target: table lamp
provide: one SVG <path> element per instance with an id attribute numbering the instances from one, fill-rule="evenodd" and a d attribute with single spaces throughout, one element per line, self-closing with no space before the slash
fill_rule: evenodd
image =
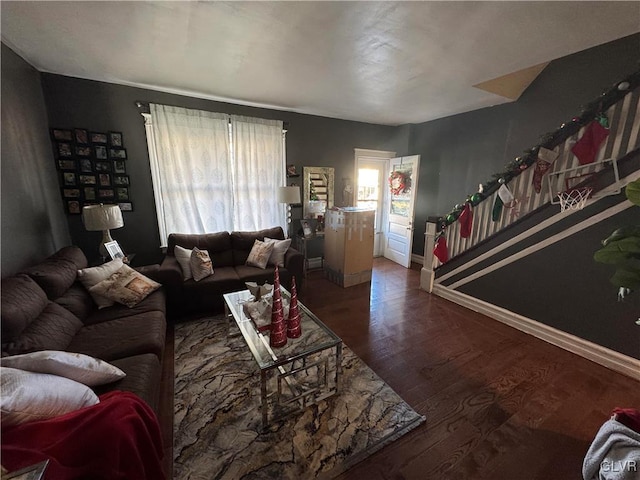
<path id="1" fill-rule="evenodd" d="M 284 187 L 279 187 L 277 193 L 277 199 L 279 203 L 287 204 L 287 220 L 288 226 L 291 222 L 291 204 L 300 203 L 301 199 L 300 194 L 300 188 L 297 186 L 286 186 Z"/>
<path id="2" fill-rule="evenodd" d="M 105 243 L 112 242 L 113 240 L 110 234 L 110 229 L 116 229 L 124 226 L 122 214 L 119 205 L 107 205 L 102 204 L 96 205 L 84 206 L 82 212 L 83 222 L 86 230 L 91 231 L 103 231 L 102 241 L 99 247 L 99 252 L 102 257 L 107 257 L 108 253 L 105 247 Z"/>

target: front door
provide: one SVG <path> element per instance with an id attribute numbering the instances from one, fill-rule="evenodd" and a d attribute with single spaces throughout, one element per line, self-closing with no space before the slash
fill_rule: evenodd
<path id="1" fill-rule="evenodd" d="M 387 185 L 390 195 L 386 195 L 385 208 L 387 215 L 386 242 L 384 252 L 385 257 L 407 268 L 410 266 L 411 261 L 414 224 L 414 217 L 415 201 L 418 184 L 418 178 L 420 155 L 394 158 L 390 160 L 390 172 Z"/>

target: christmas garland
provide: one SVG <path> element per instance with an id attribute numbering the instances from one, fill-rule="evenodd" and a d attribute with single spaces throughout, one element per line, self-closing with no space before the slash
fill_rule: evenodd
<path id="1" fill-rule="evenodd" d="M 524 154 L 516 158 L 505 167 L 505 171 L 493 175 L 493 179 L 481 185 L 478 192 L 468 196 L 464 203 L 458 204 L 447 214 L 439 220 L 439 230 L 443 230 L 457 220 L 462 212 L 466 203 L 476 206 L 497 191 L 501 184 L 506 184 L 521 174 L 530 167 L 534 165 L 541 147 L 551 150 L 571 136 L 578 132 L 580 128 L 595 120 L 601 123 L 607 122 L 603 113 L 612 105 L 623 98 L 632 90 L 640 86 L 640 69 L 622 81 L 615 84 L 596 99 L 583 107 L 580 115 L 572 118 L 570 122 L 561 124 L 559 128 L 540 137 L 540 143 L 524 151 Z"/>
<path id="2" fill-rule="evenodd" d="M 389 177 L 389 184 L 390 190 L 393 195 L 398 195 L 405 192 L 408 186 L 408 177 L 405 173 L 398 171 L 393 171 Z"/>

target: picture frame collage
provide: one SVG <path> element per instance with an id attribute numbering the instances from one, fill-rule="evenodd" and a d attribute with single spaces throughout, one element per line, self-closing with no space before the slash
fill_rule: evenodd
<path id="1" fill-rule="evenodd" d="M 133 211 L 133 205 L 130 198 L 130 178 L 126 171 L 127 152 L 124 146 L 122 133 L 113 131 L 105 133 L 91 131 L 84 128 L 51 128 L 51 136 L 56 164 L 59 175 L 61 192 L 67 213 L 72 215 L 81 214 L 83 206 L 102 203 L 118 204 L 123 212 Z"/>

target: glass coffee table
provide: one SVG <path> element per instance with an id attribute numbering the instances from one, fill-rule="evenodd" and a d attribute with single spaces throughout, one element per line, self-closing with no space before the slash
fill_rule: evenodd
<path id="1" fill-rule="evenodd" d="M 243 304 L 254 299 L 248 289 L 223 295 L 226 313 L 229 321 L 229 336 L 238 335 L 237 328 L 244 339 L 259 367 L 261 380 L 261 405 L 263 430 L 267 429 L 269 422 L 278 420 L 290 414 L 301 411 L 314 404 L 337 393 L 339 388 L 342 356 L 342 340 L 299 301 L 298 305 L 301 318 L 302 336 L 295 339 L 288 338 L 285 347 L 274 348 L 269 345 L 269 330 L 259 331 L 253 321 L 244 314 Z M 290 301 L 290 293 L 281 287 L 282 298 Z"/>

